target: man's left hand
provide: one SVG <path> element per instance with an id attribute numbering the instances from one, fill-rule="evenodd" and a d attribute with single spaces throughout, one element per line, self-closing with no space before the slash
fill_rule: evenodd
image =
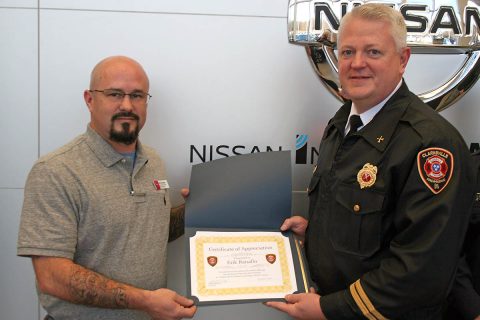
<path id="1" fill-rule="evenodd" d="M 180 192 L 183 198 L 186 199 L 188 197 L 189 193 L 189 189 L 187 188 L 182 188 Z"/>
<path id="2" fill-rule="evenodd" d="M 315 293 L 304 293 L 300 294 L 290 294 L 285 297 L 286 302 L 270 301 L 265 303 L 265 305 L 286 313 L 290 316 L 297 320 L 326 320 L 320 306 L 320 296 Z"/>

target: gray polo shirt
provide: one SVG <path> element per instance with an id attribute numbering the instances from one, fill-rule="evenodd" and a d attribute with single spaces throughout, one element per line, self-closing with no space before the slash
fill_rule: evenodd
<path id="1" fill-rule="evenodd" d="M 132 160 L 118 153 L 89 126 L 86 132 L 59 149 L 43 157 L 36 162 L 27 179 L 18 240 L 17 255 L 22 256 L 49 256 L 66 258 L 117 281 L 147 289 L 157 289 L 166 286 L 166 254 L 171 204 L 167 190 L 159 189 L 159 181 L 166 179 L 163 162 L 154 150 L 138 143 L 136 159 L 132 173 Z M 69 303 L 39 292 L 40 301 L 49 314 L 57 320 L 64 319 L 148 319 L 147 315 L 136 311 L 93 308 Z"/>

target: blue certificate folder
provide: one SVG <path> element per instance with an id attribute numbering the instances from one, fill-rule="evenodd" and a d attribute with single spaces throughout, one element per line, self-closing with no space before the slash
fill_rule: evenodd
<path id="1" fill-rule="evenodd" d="M 279 232 L 281 225 L 285 219 L 291 216 L 291 197 L 292 193 L 291 160 L 290 151 L 272 151 L 255 153 L 224 158 L 205 163 L 197 164 L 192 166 L 190 182 L 190 194 L 186 202 L 185 223 L 187 274 L 187 295 L 196 301 L 196 305 L 204 305 L 260 301 L 279 300 L 278 298 L 267 299 L 263 298 L 241 299 L 210 301 L 203 301 L 197 297 L 192 295 L 192 277 L 190 271 L 190 239 L 199 231 L 243 232 L 248 231 L 272 231 Z M 308 274 L 307 265 L 303 251 L 298 241 L 290 231 L 283 234 L 289 238 L 298 292 L 308 292 L 311 283 Z"/>

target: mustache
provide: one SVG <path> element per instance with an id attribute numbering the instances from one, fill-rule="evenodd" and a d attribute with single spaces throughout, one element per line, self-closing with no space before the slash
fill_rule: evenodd
<path id="1" fill-rule="evenodd" d="M 139 116 L 132 112 L 120 112 L 112 116 L 112 121 L 117 120 L 119 118 L 124 117 L 128 117 L 133 118 L 133 119 L 138 121 L 139 120 Z"/>

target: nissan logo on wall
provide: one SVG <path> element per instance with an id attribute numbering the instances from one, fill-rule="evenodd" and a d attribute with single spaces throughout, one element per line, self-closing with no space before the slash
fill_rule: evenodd
<path id="1" fill-rule="evenodd" d="M 460 99 L 476 82 L 480 74 L 480 45 L 479 36 L 480 18 L 478 1 L 421 0 L 409 3 L 405 1 L 391 2 L 375 1 L 392 7 L 401 12 L 407 24 L 407 43 L 414 54 L 449 54 L 464 55 L 464 61 L 452 77 L 439 86 L 423 93 L 417 95 L 434 109 L 440 111 L 448 107 Z M 340 100 L 344 101 L 339 92 L 338 61 L 336 54 L 337 34 L 341 18 L 355 6 L 361 5 L 369 1 L 335 1 L 290 0 L 288 10 L 288 36 L 291 43 L 305 46 L 309 57 L 317 73 L 330 92 Z"/>

